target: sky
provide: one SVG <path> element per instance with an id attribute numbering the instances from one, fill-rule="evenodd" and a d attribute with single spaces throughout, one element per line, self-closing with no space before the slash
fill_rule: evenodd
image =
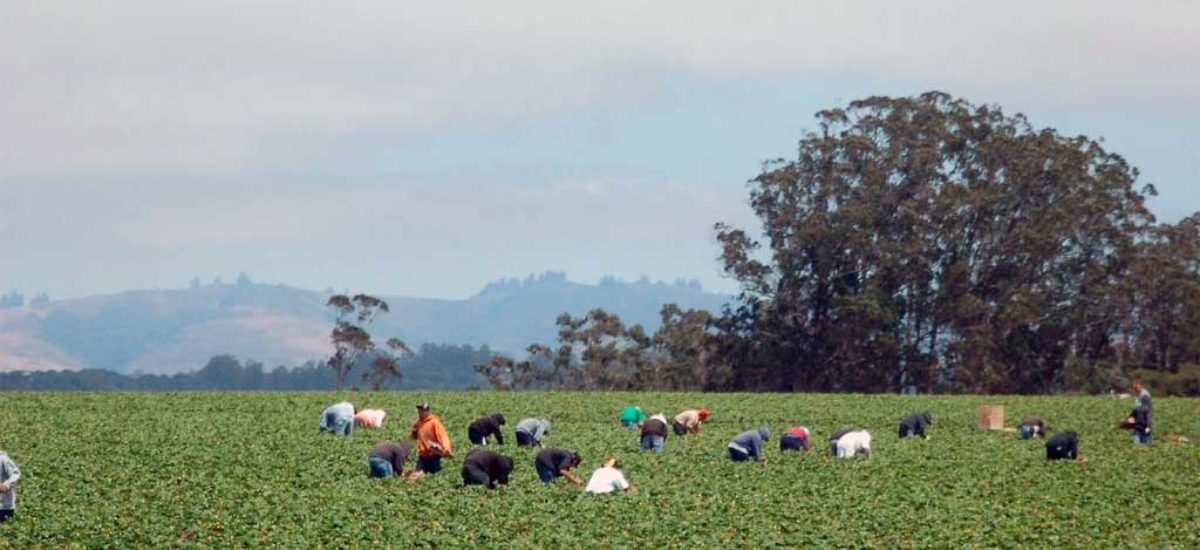
<path id="1" fill-rule="evenodd" d="M 555 270 L 586 283 L 602 278 L 698 279 L 709 290 L 733 293 L 737 284 L 721 274 L 712 224 L 722 221 L 750 229 L 758 227 L 746 204 L 747 183 L 768 159 L 791 156 L 816 111 L 872 95 L 911 95 L 934 89 L 1027 115 L 1035 125 L 1098 138 L 1132 163 L 1161 194 L 1148 203 L 1159 220 L 1171 222 L 1200 209 L 1200 3 L 1163 1 L 681 2 L 458 2 L 211 0 L 84 2 L 9 0 L 0 7 L 0 288 L 67 298 L 145 288 L 182 288 L 194 277 L 230 282 L 242 271 L 256 281 L 394 295 L 464 298 L 497 279 Z"/>

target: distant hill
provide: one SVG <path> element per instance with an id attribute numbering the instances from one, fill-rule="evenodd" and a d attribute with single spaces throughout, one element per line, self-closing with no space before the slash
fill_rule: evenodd
<path id="1" fill-rule="evenodd" d="M 330 293 L 283 286 L 246 283 L 219 284 L 176 290 L 141 290 L 0 310 L 0 371 L 99 368 L 125 373 L 173 373 L 199 369 L 214 355 L 226 353 L 271 365 L 295 365 L 330 354 L 328 338 L 332 317 L 324 304 Z M 730 297 L 706 292 L 696 283 L 626 282 L 607 279 L 596 285 L 569 282 L 564 273 L 550 272 L 538 276 L 494 282 L 464 301 L 385 296 L 392 311 L 377 318 L 370 331 L 381 340 L 396 335 L 414 347 L 424 343 L 486 345 L 499 352 L 518 353 L 533 342 L 552 343 L 555 337 L 554 319 L 563 311 L 578 316 L 598 306 L 617 314 L 629 324 L 640 323 L 652 330 L 657 327 L 660 306 L 671 301 L 683 307 L 718 310 Z"/>

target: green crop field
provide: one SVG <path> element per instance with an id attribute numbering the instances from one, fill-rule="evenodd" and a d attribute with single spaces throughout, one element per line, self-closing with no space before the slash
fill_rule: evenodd
<path id="1" fill-rule="evenodd" d="M 1200 435 L 1200 400 L 1156 399 L 1156 442 L 1140 448 L 1111 426 L 1128 412 L 1132 402 L 1109 397 L 925 396 L 547 393 L 347 393 L 0 394 L 0 444 L 22 468 L 17 518 L 0 526 L 0 548 L 271 547 L 624 547 L 961 546 L 1200 547 L 1200 448 L 1166 441 L 1167 432 Z M 378 440 L 406 438 L 416 401 L 429 400 L 446 423 L 460 458 L 467 448 L 466 425 L 477 416 L 502 411 L 510 420 L 506 436 L 520 417 L 548 416 L 555 426 L 547 443 L 579 451 L 584 459 L 579 472 L 584 478 L 608 456 L 620 457 L 635 494 L 592 496 L 563 481 L 547 486 L 537 481 L 531 449 L 500 448 L 518 462 L 511 485 L 494 491 L 460 487 L 459 460 L 449 461 L 443 474 L 417 481 L 368 479 L 366 455 Z M 1052 429 L 1077 429 L 1088 464 L 1046 462 L 1041 441 L 1021 441 L 1013 434 L 975 429 L 977 405 L 1004 404 L 1010 426 L 1025 413 L 1042 413 Z M 616 417 L 626 403 L 638 403 L 649 413 L 707 406 L 714 414 L 699 436 L 669 437 L 664 456 L 640 453 L 636 431 L 620 428 Z M 383 430 L 356 430 L 349 439 L 316 432 L 321 408 L 342 399 L 390 411 Z M 725 449 L 729 437 L 765 422 L 773 429 L 767 465 L 730 462 Z M 868 428 L 875 437 L 871 459 L 830 459 L 825 441 L 831 431 L 850 425 Z M 789 423 L 814 428 L 818 443 L 811 455 L 779 454 L 776 435 Z M 936 419 L 929 440 L 898 440 L 895 425 L 906 412 L 931 409 Z"/>

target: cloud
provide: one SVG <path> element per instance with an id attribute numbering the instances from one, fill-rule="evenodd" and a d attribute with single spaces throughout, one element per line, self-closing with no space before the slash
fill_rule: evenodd
<path id="1" fill-rule="evenodd" d="M 1200 8 L 1195 2 L 864 2 L 765 2 L 727 4 L 688 2 L 605 2 L 585 11 L 577 4 L 557 2 L 410 3 L 366 0 L 351 3 L 289 2 L 267 0 L 155 2 L 146 0 L 119 3 L 11 2 L 0 6 L 0 120 L 0 174 L 87 172 L 91 170 L 168 169 L 235 170 L 250 166 L 277 166 L 304 159 L 361 135 L 422 136 L 452 130 L 523 127 L 579 111 L 654 104 L 663 99 L 663 79 L 672 76 L 732 83 L 809 74 L 816 79 L 865 77 L 1000 99 L 1015 95 L 1045 102 L 1190 102 L 1200 91 L 1200 33 L 1193 32 Z"/>

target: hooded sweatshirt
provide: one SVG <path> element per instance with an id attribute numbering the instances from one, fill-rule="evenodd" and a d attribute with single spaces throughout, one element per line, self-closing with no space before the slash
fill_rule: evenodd
<path id="1" fill-rule="evenodd" d="M 900 422 L 899 433 L 899 437 L 918 436 L 924 437 L 926 434 L 926 428 L 932 424 L 932 416 L 930 412 L 925 412 L 912 414 L 906 417 Z"/>
<path id="2" fill-rule="evenodd" d="M 755 430 L 750 430 L 737 435 L 729 443 L 728 447 L 742 452 L 749 456 L 753 457 L 760 460 L 764 458 L 764 442 L 769 440 L 769 430 L 765 425 Z"/>
<path id="3" fill-rule="evenodd" d="M 515 431 L 529 434 L 535 442 L 541 442 L 544 436 L 549 434 L 551 426 L 549 421 L 542 419 L 532 418 L 528 418 L 519 422 L 515 427 Z"/>
<path id="4" fill-rule="evenodd" d="M 495 436 L 497 444 L 503 445 L 504 441 L 500 426 L 505 425 L 506 421 L 505 417 L 501 414 L 497 413 L 487 417 L 480 418 L 471 423 L 468 428 L 468 435 L 471 440 L 475 440 L 484 439 L 490 436 Z"/>
<path id="5" fill-rule="evenodd" d="M 4 492 L 0 493 L 0 510 L 15 510 L 16 506 L 16 485 L 21 476 L 19 468 L 17 466 L 4 451 L 0 451 L 0 483 L 4 483 L 8 486 L 8 490 Z"/>

